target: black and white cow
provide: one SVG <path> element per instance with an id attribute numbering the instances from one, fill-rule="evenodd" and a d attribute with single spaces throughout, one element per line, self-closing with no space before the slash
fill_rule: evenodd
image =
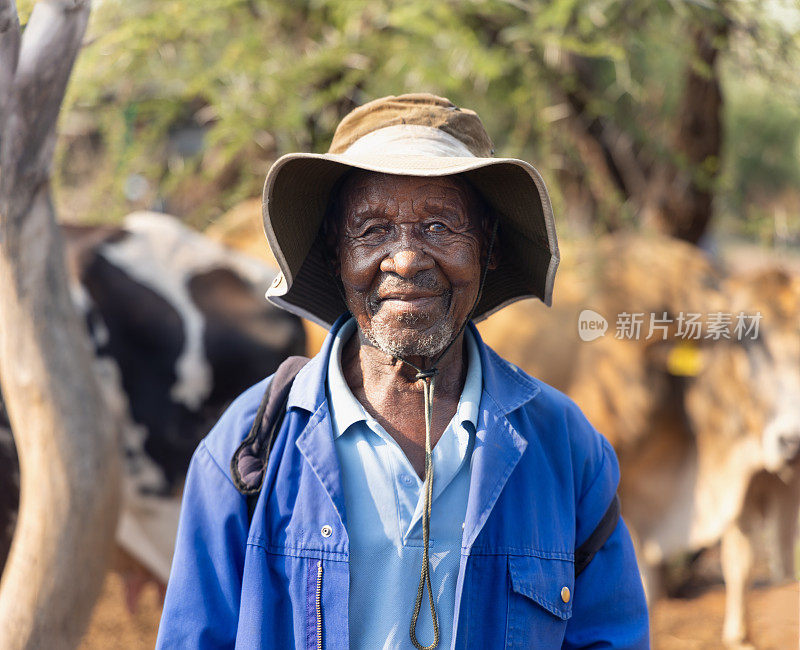
<path id="1" fill-rule="evenodd" d="M 167 581 L 176 530 L 181 490 L 192 451 L 235 396 L 275 370 L 284 357 L 305 353 L 305 336 L 301 320 L 268 304 L 263 296 L 275 274 L 274 269 L 211 240 L 164 214 L 140 212 L 128 216 L 121 227 L 63 227 L 74 301 L 85 317 L 97 356 L 97 371 L 113 412 L 123 421 L 124 476 L 122 509 L 117 534 L 117 544 L 162 583 Z M 5 561 L 16 512 L 19 486 L 17 462 L 5 409 L 0 410 L 0 569 Z"/>

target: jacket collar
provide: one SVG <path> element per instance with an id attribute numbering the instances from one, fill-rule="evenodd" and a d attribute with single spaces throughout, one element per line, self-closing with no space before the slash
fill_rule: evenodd
<path id="1" fill-rule="evenodd" d="M 483 342 L 474 324 L 470 323 L 470 327 L 479 345 L 484 375 L 484 384 L 475 445 L 472 455 L 469 495 L 462 544 L 465 549 L 471 548 L 480 533 L 511 474 L 518 463 L 528 444 L 526 438 L 518 432 L 506 416 L 536 397 L 541 390 L 538 384 L 526 374 L 499 356 Z"/>
<path id="2" fill-rule="evenodd" d="M 473 334 L 480 350 L 483 371 L 484 391 L 492 400 L 498 411 L 504 415 L 512 412 L 534 398 L 539 393 L 541 389 L 538 383 L 514 365 L 503 359 L 493 350 L 484 343 L 474 323 L 470 322 L 468 326 Z"/>

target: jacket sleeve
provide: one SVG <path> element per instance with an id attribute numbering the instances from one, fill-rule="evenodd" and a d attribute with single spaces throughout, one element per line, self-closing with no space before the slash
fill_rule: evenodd
<path id="1" fill-rule="evenodd" d="M 620 518 L 614 531 L 576 580 L 574 587 L 572 617 L 568 623 L 563 648 L 601 648 L 644 649 L 649 648 L 648 612 L 641 580 L 631 539 L 624 521 Z M 583 489 L 577 505 L 577 547 L 589 536 L 602 517 L 616 492 L 619 480 L 619 469 L 615 453 L 609 443 L 586 424 L 601 443 L 597 446 L 596 463 L 587 463 L 592 467 L 592 478 Z"/>
<path id="2" fill-rule="evenodd" d="M 236 638 L 246 540 L 248 532 L 246 500 L 236 489 L 228 475 L 213 456 L 204 440 L 197 449 L 191 461 L 186 480 L 175 551 L 156 645 L 157 649 L 188 648 L 233 648 Z"/>

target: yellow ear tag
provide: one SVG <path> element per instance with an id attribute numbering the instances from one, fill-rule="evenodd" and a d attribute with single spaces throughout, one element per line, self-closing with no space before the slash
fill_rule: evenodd
<path id="1" fill-rule="evenodd" d="M 702 354 L 698 345 L 693 340 L 684 340 L 676 344 L 669 352 L 667 358 L 667 369 L 670 374 L 677 376 L 696 376 L 700 371 L 702 367 Z"/>

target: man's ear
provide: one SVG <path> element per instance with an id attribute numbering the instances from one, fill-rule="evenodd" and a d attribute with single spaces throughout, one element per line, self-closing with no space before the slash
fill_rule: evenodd
<path id="1" fill-rule="evenodd" d="M 337 277 L 341 277 L 340 250 L 340 236 L 344 212 L 342 194 L 343 189 L 356 170 L 350 169 L 343 174 L 335 183 L 329 195 L 328 203 L 321 227 L 322 244 L 332 270 Z"/>
<path id="2" fill-rule="evenodd" d="M 321 231 L 321 237 L 325 255 L 328 259 L 329 263 L 334 274 L 338 277 L 340 276 L 339 248 L 339 225 L 338 212 L 335 204 L 332 203 L 324 216 Z"/>
<path id="3" fill-rule="evenodd" d="M 489 271 L 497 268 L 501 259 L 499 227 L 500 225 L 499 216 L 493 207 L 489 204 L 481 193 L 470 183 L 468 179 L 464 178 L 468 193 L 473 206 L 479 216 L 480 226 L 482 232 L 484 249 L 482 253 L 481 264 L 486 264 Z M 490 244 L 492 249 L 490 255 L 489 252 Z M 489 254 L 489 260 L 485 257 Z"/>

